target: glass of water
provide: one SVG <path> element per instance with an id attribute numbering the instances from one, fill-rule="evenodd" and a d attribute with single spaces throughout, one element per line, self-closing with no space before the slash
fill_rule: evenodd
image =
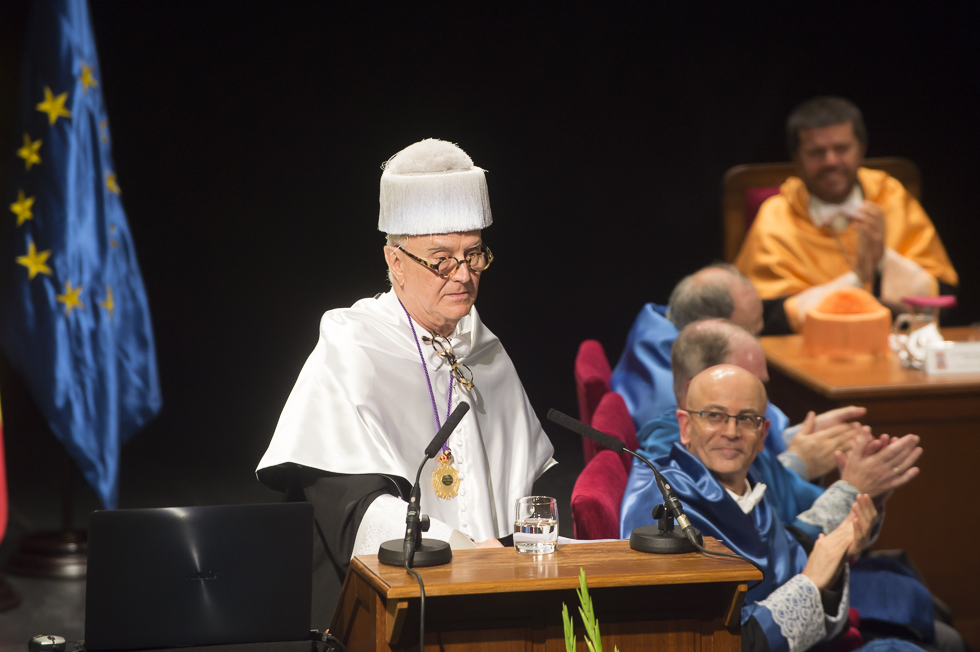
<path id="1" fill-rule="evenodd" d="M 555 551 L 558 534 L 558 516 L 556 499 L 543 496 L 529 496 L 520 498 L 516 502 L 516 518 L 513 538 L 515 547 L 519 553 L 538 554 L 547 554 Z"/>

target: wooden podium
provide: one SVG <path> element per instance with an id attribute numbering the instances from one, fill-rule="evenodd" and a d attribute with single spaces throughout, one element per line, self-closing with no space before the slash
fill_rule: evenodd
<path id="1" fill-rule="evenodd" d="M 519 554 L 513 548 L 456 551 L 452 563 L 443 566 L 418 569 L 426 585 L 426 645 L 428 650 L 508 650 L 565 652 L 561 603 L 566 603 L 576 622 L 580 651 L 585 649 L 576 593 L 580 566 L 584 569 L 602 634 L 604 649 L 612 652 L 614 644 L 621 650 L 686 650 L 740 652 L 740 612 L 749 581 L 760 579 L 760 573 L 745 562 L 695 553 L 679 555 L 652 555 L 631 550 L 627 541 L 560 544 L 554 554 L 539 556 Z M 419 588 L 416 580 L 402 568 L 380 565 L 376 556 L 359 556 L 352 560 L 330 630 L 351 651 L 418 650 Z M 729 551 L 716 540 L 706 536 L 705 545 L 710 550 Z"/>

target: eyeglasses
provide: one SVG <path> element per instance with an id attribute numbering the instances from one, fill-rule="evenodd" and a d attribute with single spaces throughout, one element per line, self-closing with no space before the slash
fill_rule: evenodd
<path id="1" fill-rule="evenodd" d="M 755 432 L 760 428 L 766 417 L 749 414 L 731 415 L 722 412 L 709 410 L 697 411 L 682 409 L 687 413 L 698 416 L 702 419 L 713 429 L 721 428 L 727 425 L 729 419 L 734 419 L 738 430 L 748 433 Z"/>
<path id="2" fill-rule="evenodd" d="M 432 337 L 422 336 L 422 341 L 433 346 L 438 355 L 442 357 L 449 363 L 452 376 L 455 378 L 459 385 L 469 391 L 474 388 L 473 378 L 473 374 L 469 367 L 457 361 L 450 341 L 446 337 L 432 333 Z"/>
<path id="3" fill-rule="evenodd" d="M 416 262 L 430 269 L 443 278 L 447 278 L 453 275 L 462 264 L 467 264 L 471 272 L 479 273 L 488 268 L 493 260 L 493 256 L 487 245 L 482 245 L 482 250 L 469 253 L 461 260 L 454 257 L 443 257 L 437 258 L 435 263 L 431 263 L 414 255 L 397 245 L 396 247 Z"/>

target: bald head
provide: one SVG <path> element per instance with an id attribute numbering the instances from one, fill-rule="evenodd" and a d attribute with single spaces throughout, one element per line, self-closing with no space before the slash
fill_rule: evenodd
<path id="1" fill-rule="evenodd" d="M 690 384 L 688 391 L 688 400 L 693 405 L 709 404 L 716 395 L 723 394 L 744 410 L 751 410 L 760 415 L 765 414 L 767 406 L 767 395 L 763 383 L 752 373 L 734 364 L 721 364 L 707 369 L 695 375 Z"/>
<path id="2" fill-rule="evenodd" d="M 761 381 L 753 374 L 735 365 L 723 364 L 702 371 L 692 379 L 688 393 L 688 408 L 677 410 L 681 444 L 693 455 L 701 461 L 722 485 L 740 495 L 745 491 L 745 483 L 749 467 L 762 449 L 768 432 L 769 421 L 764 417 L 767 404 L 766 391 Z"/>
<path id="3" fill-rule="evenodd" d="M 727 320 L 711 319 L 693 323 L 683 329 L 672 346 L 671 359 L 675 395 L 679 407 L 686 407 L 688 385 L 697 374 L 711 367 L 723 364 L 734 364 L 749 372 L 762 382 L 768 382 L 768 376 L 764 353 L 757 339 L 742 327 Z"/>
<path id="4" fill-rule="evenodd" d="M 762 304 L 758 294 L 751 282 L 729 264 L 714 264 L 682 279 L 675 288 L 669 300 L 669 318 L 679 330 L 691 323 L 704 319 L 719 318 L 728 319 L 754 334 L 759 334 L 763 325 Z"/>

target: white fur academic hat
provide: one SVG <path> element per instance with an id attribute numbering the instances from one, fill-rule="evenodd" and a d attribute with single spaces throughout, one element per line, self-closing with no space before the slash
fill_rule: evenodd
<path id="1" fill-rule="evenodd" d="M 456 145 L 445 141 L 430 138 L 415 143 L 397 153 L 385 164 L 380 185 L 380 208 L 378 230 L 389 234 L 419 235 L 463 232 L 485 228 L 492 223 L 487 186 L 483 169 L 474 165 L 470 157 Z"/>

